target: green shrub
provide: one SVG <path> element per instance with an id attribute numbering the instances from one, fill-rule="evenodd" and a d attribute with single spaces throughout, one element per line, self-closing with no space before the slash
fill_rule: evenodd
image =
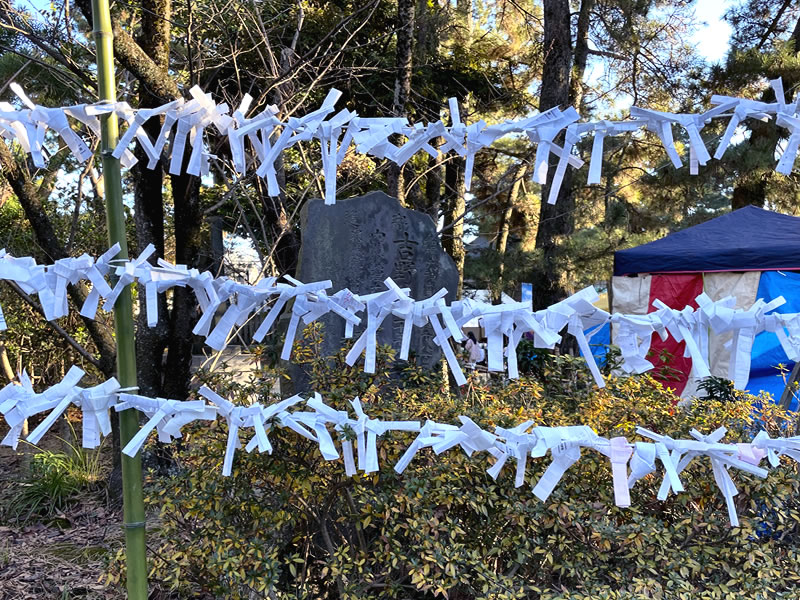
<path id="1" fill-rule="evenodd" d="M 220 476 L 227 432 L 223 421 L 207 426 L 198 426 L 186 438 L 180 457 L 186 469 L 174 477 L 152 481 L 146 491 L 151 506 L 160 516 L 151 562 L 154 579 L 190 598 L 447 598 L 451 600 L 523 598 L 608 599 L 647 598 L 720 598 L 797 596 L 800 585 L 798 542 L 798 480 L 794 464 L 784 463 L 764 480 L 734 472 L 741 527 L 731 530 L 721 494 L 717 490 L 708 461 L 694 461 L 682 477 L 687 491 L 660 503 L 656 497 L 662 474 L 646 476 L 633 488 L 631 508 L 615 507 L 609 460 L 588 450 L 569 471 L 546 503 L 530 492 L 551 459 L 529 460 L 525 485 L 515 490 L 513 466 L 507 466 L 495 483 L 485 472 L 494 461 L 484 453 L 468 457 L 456 448 L 436 457 L 430 449 L 421 450 L 402 476 L 392 469 L 414 435 L 392 432 L 379 441 L 380 473 L 347 478 L 341 461 L 325 462 L 315 445 L 284 429 L 271 432 L 273 456 L 237 451 L 231 478 Z M 546 360 L 546 383 L 530 377 L 506 384 L 469 382 L 461 395 L 448 393 L 441 380 L 408 366 L 404 378 L 392 373 L 391 352 L 383 348 L 377 376 L 366 375 L 343 364 L 343 354 L 326 361 L 301 342 L 296 357 L 307 365 L 314 386 L 334 408 L 347 409 L 346 401 L 358 393 L 371 417 L 451 421 L 463 413 L 485 428 L 514 425 L 529 418 L 541 425 L 590 424 L 600 435 L 635 438 L 635 425 L 685 438 L 693 427 L 706 433 L 724 424 L 732 441 L 748 441 L 761 426 L 773 436 L 792 434 L 792 418 L 767 402 L 756 421 L 748 398 L 695 400 L 686 410 L 674 407 L 674 396 L 650 376 L 610 379 L 605 390 L 588 386 L 589 372 L 577 373 L 574 359 L 559 357 Z M 249 387 L 267 397 L 271 383 L 266 376 Z M 117 562 L 108 578 L 124 576 Z"/>
<path id="2" fill-rule="evenodd" d="M 65 509 L 75 498 L 80 491 L 94 487 L 102 483 L 104 479 L 104 471 L 101 461 L 101 449 L 89 450 L 60 438 L 67 447 L 67 451 L 59 452 L 37 448 L 38 452 L 32 456 L 30 473 L 25 480 L 19 483 L 18 491 L 12 495 L 6 510 L 6 518 L 16 521 L 24 521 L 34 518 L 46 519 Z"/>
<path id="3" fill-rule="evenodd" d="M 697 385 L 698 394 L 706 398 L 727 401 L 732 401 L 744 396 L 744 393 L 735 389 L 732 381 L 724 378 L 712 376 L 708 376 L 700 380 Z"/>

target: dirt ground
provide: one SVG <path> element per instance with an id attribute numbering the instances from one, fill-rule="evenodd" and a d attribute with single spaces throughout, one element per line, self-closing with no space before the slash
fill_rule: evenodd
<path id="1" fill-rule="evenodd" d="M 125 597 L 124 590 L 117 586 L 105 586 L 103 577 L 108 561 L 124 543 L 121 509 L 110 502 L 102 489 L 81 493 L 63 512 L 46 521 L 32 520 L 22 523 L 0 519 L 0 600 L 32 600 L 121 599 Z M 6 446 L 0 446 L 0 515 L 4 514 L 8 504 L 24 483 L 25 462 L 21 442 L 18 453 Z M 58 433 L 49 432 L 39 445 L 49 450 L 61 450 L 64 444 L 58 438 Z M 0 418 L 0 439 L 7 433 L 6 423 Z"/>

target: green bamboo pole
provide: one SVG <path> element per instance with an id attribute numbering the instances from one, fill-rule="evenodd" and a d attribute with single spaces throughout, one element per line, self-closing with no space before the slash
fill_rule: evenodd
<path id="1" fill-rule="evenodd" d="M 126 543 L 127 591 L 129 600 L 147 600 L 148 595 L 145 535 L 145 515 L 143 497 L 141 456 L 139 452 L 134 458 L 122 455 L 123 506 Z M 117 144 L 119 135 L 118 120 L 114 113 L 101 118 L 101 157 L 106 203 L 108 235 L 110 244 L 119 243 L 122 249 L 117 258 L 128 258 L 125 221 L 122 198 L 121 163 L 111 155 Z M 108 0 L 92 0 L 93 20 L 93 31 L 96 47 L 97 70 L 99 99 L 116 102 L 116 86 L 113 53 L 113 37 Z M 117 371 L 117 377 L 122 387 L 132 387 L 137 385 L 131 290 L 128 285 L 119 297 L 114 307 Z M 138 413 L 132 409 L 119 413 L 121 446 L 124 447 L 139 429 Z"/>

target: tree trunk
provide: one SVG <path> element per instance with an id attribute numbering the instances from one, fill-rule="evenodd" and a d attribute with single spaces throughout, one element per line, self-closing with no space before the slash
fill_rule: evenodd
<path id="1" fill-rule="evenodd" d="M 397 0 L 396 67 L 394 89 L 393 112 L 394 116 L 401 117 L 407 116 L 407 105 L 409 100 L 411 85 L 415 11 L 414 0 Z M 404 168 L 390 162 L 387 174 L 387 186 L 389 195 L 398 198 L 401 203 L 405 203 L 405 195 Z"/>
<path id="2" fill-rule="evenodd" d="M 0 341 L 0 367 L 8 383 L 12 383 L 15 381 L 16 377 L 10 362 L 5 341 Z"/>
<path id="3" fill-rule="evenodd" d="M 513 182 L 506 199 L 506 204 L 501 217 L 498 238 L 496 246 L 496 250 L 499 258 L 498 273 L 498 279 L 496 284 L 492 290 L 492 299 L 493 303 L 499 304 L 502 298 L 502 294 L 504 287 L 505 260 L 510 229 L 510 225 L 522 181 L 527 175 L 527 168 L 521 163 L 511 171 Z"/>
<path id="4" fill-rule="evenodd" d="M 573 65 L 570 81 L 569 103 L 580 110 L 582 103 L 584 92 L 583 78 L 585 73 L 589 53 L 588 36 L 589 32 L 591 11 L 596 0 L 582 0 L 578 15 Z"/>
<path id="5" fill-rule="evenodd" d="M 424 206 L 416 206 L 417 209 L 430 215 L 435 224 L 437 224 L 442 200 L 442 192 L 443 158 L 442 153 L 438 152 L 437 157 L 428 156 L 428 172 L 426 176 L 425 187 L 425 202 Z M 437 148 L 441 143 L 441 138 L 437 138 L 433 142 Z"/>
<path id="6" fill-rule="evenodd" d="M 198 317 L 197 301 L 191 289 L 186 287 L 174 287 L 172 294 L 172 308 L 169 325 L 169 345 L 165 372 L 169 374 L 165 379 L 163 387 L 164 394 L 169 398 L 184 399 L 188 396 L 193 342 L 194 338 L 192 331 Z M 206 264 L 201 259 L 203 240 L 201 229 L 202 221 L 202 213 L 200 209 L 200 178 L 184 173 L 171 177 L 174 207 L 176 263 L 184 264 L 191 268 L 204 268 Z"/>
<path id="7" fill-rule="evenodd" d="M 428 70 L 439 63 L 439 31 L 442 12 L 437 5 L 426 0 L 417 0 L 415 19 L 416 37 L 413 52 L 413 63 L 418 70 Z M 421 180 L 424 184 L 424 193 L 415 194 L 420 186 L 413 186 L 409 192 L 410 206 L 431 216 L 434 222 L 438 224 L 442 198 L 442 187 L 444 171 L 443 156 L 439 151 L 436 157 L 428 156 L 424 176 Z M 417 111 L 418 118 L 423 121 L 432 122 L 441 118 L 441 109 L 444 99 L 438 95 L 436 88 L 427 88 Z M 439 148 L 444 141 L 440 136 L 430 141 L 432 147 Z"/>
<path id="8" fill-rule="evenodd" d="M 164 235 L 163 188 L 163 175 L 161 161 L 153 171 L 146 168 L 147 157 L 138 144 L 135 153 L 140 162 L 131 170 L 134 183 L 134 213 L 138 251 L 143 250 L 149 243 L 155 246 L 157 256 L 152 257 L 151 262 L 155 261 L 157 257 L 164 257 L 165 247 Z M 168 319 L 169 313 L 165 294 L 159 294 L 158 303 L 158 322 L 155 328 L 147 325 L 146 296 L 141 287 L 138 295 L 139 311 L 137 318 L 136 344 L 137 364 L 137 381 L 141 395 L 154 397 L 162 395 L 163 369 L 163 354 L 168 342 Z M 155 139 L 160 128 L 159 121 L 154 119 L 144 125 L 149 134 Z"/>
<path id="9" fill-rule="evenodd" d="M 142 380 L 139 387 L 153 389 L 160 387 L 162 395 L 178 399 L 185 398 L 188 393 L 193 337 L 191 332 L 197 317 L 196 299 L 184 287 L 173 290 L 173 300 L 168 323 L 160 323 L 156 331 L 147 331 L 147 327 L 140 327 L 138 334 L 144 338 L 138 347 L 137 353 L 142 360 L 138 370 Z M 180 96 L 180 91 L 169 71 L 170 26 L 171 0 L 148 0 L 143 4 L 142 33 L 139 40 L 134 40 L 115 19 L 113 26 L 115 58 L 140 82 L 141 99 L 145 104 L 163 102 Z M 176 262 L 193 267 L 201 266 L 200 256 L 202 216 L 199 197 L 199 181 L 195 177 L 183 174 L 171 177 L 174 207 Z M 143 169 L 138 172 L 140 189 L 137 216 L 137 237 L 140 242 L 153 242 L 163 255 L 163 197 L 159 182 L 163 183 L 161 172 L 147 172 Z M 162 379 L 160 367 L 165 342 L 168 347 L 166 370 L 170 376 Z M 76 0 L 79 7 L 91 23 L 91 3 L 87 0 Z M 166 310 L 160 312 L 166 318 Z M 144 194 L 153 194 L 145 199 Z M 166 307 L 165 301 L 160 307 Z"/>
<path id="10" fill-rule="evenodd" d="M 572 174 L 569 168 L 565 174 L 556 204 L 552 205 L 547 203 L 553 176 L 556 170 L 557 158 L 550 154 L 547 183 L 542 188 L 542 195 L 539 224 L 535 246 L 542 251 L 542 263 L 533 276 L 533 308 L 540 308 L 555 303 L 566 294 L 565 284 L 558 270 L 560 250 L 559 243 L 562 237 L 571 234 L 574 228 L 574 197 L 572 193 Z M 567 104 L 569 100 L 572 56 L 569 0 L 544 0 L 544 60 L 539 107 L 540 111 Z M 558 145 L 563 145 L 563 134 L 556 139 Z"/>
<path id="11" fill-rule="evenodd" d="M 456 294 L 457 299 L 462 298 L 464 272 L 465 252 L 463 241 L 465 207 L 465 189 L 463 176 L 464 172 L 464 159 L 459 156 L 448 161 L 445 168 L 445 203 L 442 236 L 442 247 L 453 259 L 458 270 L 459 276 Z"/>
<path id="12" fill-rule="evenodd" d="M 152 56 L 141 47 L 123 28 L 120 19 L 112 18 L 112 28 L 114 36 L 114 56 L 123 68 L 129 71 L 139 82 L 147 87 L 153 95 L 163 98 L 175 99 L 181 95 L 175 79 L 156 62 L 159 56 Z M 158 11 L 169 10 L 170 5 L 169 0 L 151 0 L 154 10 L 145 5 L 143 13 L 151 12 L 148 17 L 142 16 L 142 20 L 149 18 L 155 21 L 163 21 L 161 27 L 169 27 L 170 15 Z M 91 0 L 76 0 L 76 4 L 89 24 L 93 23 L 91 4 Z"/>
<path id="13" fill-rule="evenodd" d="M 149 243 L 155 246 L 157 255 L 150 260 L 155 264 L 156 257 L 165 257 L 163 194 L 163 165 L 161 159 L 154 169 L 147 168 L 147 156 L 137 143 L 134 152 L 139 161 L 131 171 L 134 184 L 134 211 L 138 251 L 143 250 Z M 163 355 L 169 340 L 168 309 L 165 294 L 159 295 L 158 304 L 159 317 L 156 327 L 147 326 L 146 295 L 140 292 L 136 341 L 137 363 L 137 382 L 142 395 L 154 397 L 163 396 Z M 143 4 L 141 32 L 137 42 L 158 68 L 166 72 L 169 66 L 171 0 L 146 0 Z M 172 99 L 154 94 L 146 84 L 139 82 L 139 108 L 153 108 Z M 161 127 L 160 119 L 151 119 L 142 125 L 152 140 L 157 138 Z"/>
<path id="14" fill-rule="evenodd" d="M 167 325 L 166 318 L 166 302 L 161 298 L 160 312 L 165 318 L 153 332 L 141 323 L 137 336 L 143 338 L 137 346 L 137 356 L 142 361 L 138 366 L 141 388 L 152 390 L 160 387 L 161 395 L 181 399 L 187 396 L 192 352 L 192 328 L 197 316 L 196 301 L 184 288 L 176 288 Z M 162 102 L 180 97 L 180 91 L 169 71 L 170 20 L 171 0 L 147 0 L 143 6 L 142 17 L 142 35 L 137 42 L 120 25 L 117 19 L 113 24 L 115 58 L 138 80 L 141 92 L 140 98 L 145 104 Z M 194 266 L 199 266 L 201 215 L 199 208 L 199 184 L 193 176 L 183 175 L 171 178 L 174 203 L 176 262 Z M 163 196 L 159 181 L 163 184 L 162 171 L 149 172 L 143 168 L 137 172 L 137 238 L 140 243 L 154 243 L 162 255 L 164 250 L 163 227 Z M 77 0 L 77 5 L 90 23 L 92 14 L 90 0 Z M 166 372 L 171 375 L 162 379 L 161 362 L 165 343 L 168 347 Z"/>

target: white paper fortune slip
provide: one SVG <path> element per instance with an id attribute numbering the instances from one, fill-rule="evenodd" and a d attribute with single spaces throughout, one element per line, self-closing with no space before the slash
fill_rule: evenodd
<path id="1" fill-rule="evenodd" d="M 178 99 L 157 107 L 136 109 L 123 102 L 101 102 L 49 108 L 38 105 L 15 83 L 9 83 L 24 108 L 19 109 L 7 102 L 0 103 L 0 137 L 17 141 L 39 169 L 45 167 L 54 150 L 47 147 L 55 138 L 63 142 L 80 163 L 93 156 L 84 136 L 99 137 L 99 117 L 113 112 L 128 124 L 113 154 L 128 168 L 137 162 L 129 146 L 138 142 L 148 159 L 147 168 L 155 168 L 163 155 L 171 174 L 186 173 L 201 176 L 210 173 L 210 162 L 217 159 L 208 149 L 212 134 L 228 140 L 232 170 L 237 178 L 251 170 L 266 180 L 268 195 L 280 195 L 276 164 L 281 154 L 299 143 L 317 142 L 320 151 L 326 205 L 336 203 L 337 171 L 350 149 L 403 166 L 420 151 L 434 157 L 451 152 L 465 158 L 464 183 L 469 192 L 476 154 L 504 137 L 524 135 L 537 147 L 532 175 L 535 182 L 546 184 L 550 175 L 548 203 L 556 203 L 567 167 L 580 168 L 584 163 L 574 150 L 582 137 L 593 135 L 587 183 L 600 184 L 605 138 L 645 129 L 657 135 L 675 169 L 682 165 L 672 126 L 681 126 L 688 139 L 690 174 L 695 174 L 712 159 L 700 132 L 714 119 L 729 118 L 728 126 L 712 158 L 721 159 L 741 121 L 751 118 L 769 121 L 775 115 L 775 126 L 787 129 L 790 135 L 775 169 L 780 173 L 790 174 L 800 145 L 800 96 L 787 103 L 781 79 L 769 82 L 776 94 L 776 102 L 768 103 L 742 98 L 714 95 L 711 109 L 698 113 L 669 113 L 633 106 L 628 121 L 593 120 L 580 122 L 576 109 L 555 107 L 539 114 L 493 124 L 482 120 L 468 124 L 462 119 L 456 98 L 448 99 L 449 119 L 413 124 L 401 117 L 361 117 L 355 109 L 334 107 L 342 93 L 331 88 L 319 107 L 303 115 L 280 119 L 277 106 L 262 106 L 259 113 L 248 117 L 254 98 L 245 93 L 232 115 L 228 104 L 218 104 L 197 85 L 189 90 L 190 100 Z M 164 118 L 157 140 L 151 140 L 142 126 L 152 118 Z M 549 173 L 549 155 L 558 159 L 554 173 Z M 86 129 L 75 130 L 69 118 Z M 438 148 L 435 140 L 444 140 Z"/>
<path id="2" fill-rule="evenodd" d="M 768 471 L 758 465 L 766 457 L 771 467 L 779 467 L 782 454 L 800 462 L 800 437 L 772 438 L 762 430 L 748 443 L 721 443 L 726 431 L 723 426 L 706 436 L 693 429 L 689 440 L 680 440 L 637 427 L 637 433 L 653 441 L 630 443 L 623 437 L 603 438 L 586 425 L 546 427 L 527 421 L 511 428 L 495 427 L 494 433 L 485 430 L 467 416 L 458 416 L 460 424 L 378 419 L 369 416 L 358 397 L 349 401 L 351 412 L 330 407 L 317 392 L 305 401 L 299 395 L 268 405 L 256 402 L 239 406 L 204 386 L 198 392 L 206 400 L 177 400 L 144 397 L 121 388 L 114 378 L 89 388 L 76 387 L 84 372 L 73 366 L 63 381 L 38 394 L 25 372 L 19 374 L 19 384 L 11 383 L 0 390 L 0 414 L 4 415 L 10 430 L 2 443 L 16 448 L 25 419 L 40 413 L 48 413 L 26 440 L 36 444 L 71 404 L 82 411 L 84 448 L 97 448 L 102 435 L 110 434 L 110 411 L 139 410 L 148 419 L 122 451 L 131 457 L 140 452 L 151 431 L 157 430 L 160 442 L 167 443 L 182 436 L 181 428 L 194 421 L 214 421 L 219 413 L 228 423 L 227 443 L 221 460 L 223 476 L 232 475 L 235 450 L 241 447 L 240 430 L 251 427 L 254 433 L 244 449 L 270 453 L 274 450 L 267 434 L 275 427 L 284 427 L 317 445 L 324 460 L 343 459 L 346 476 L 379 471 L 378 439 L 392 431 L 418 433 L 393 468 L 402 474 L 421 449 L 432 448 L 428 461 L 458 447 L 469 457 L 485 453 L 495 459 L 486 472 L 496 480 L 510 457 L 516 460 L 514 486 L 524 485 L 528 461 L 549 455 L 553 458 L 531 491 L 541 500 L 547 500 L 567 472 L 581 457 L 581 449 L 589 448 L 609 458 L 616 506 L 631 506 L 629 489 L 642 478 L 654 472 L 659 461 L 666 471 L 657 497 L 664 501 L 671 490 L 676 493 L 685 491 L 679 476 L 695 458 L 705 456 L 711 461 L 711 473 L 726 502 L 731 526 L 739 525 L 734 499 L 738 492 L 729 473 L 732 467 L 763 478 Z M 334 437 L 338 437 L 341 453 Z"/>

